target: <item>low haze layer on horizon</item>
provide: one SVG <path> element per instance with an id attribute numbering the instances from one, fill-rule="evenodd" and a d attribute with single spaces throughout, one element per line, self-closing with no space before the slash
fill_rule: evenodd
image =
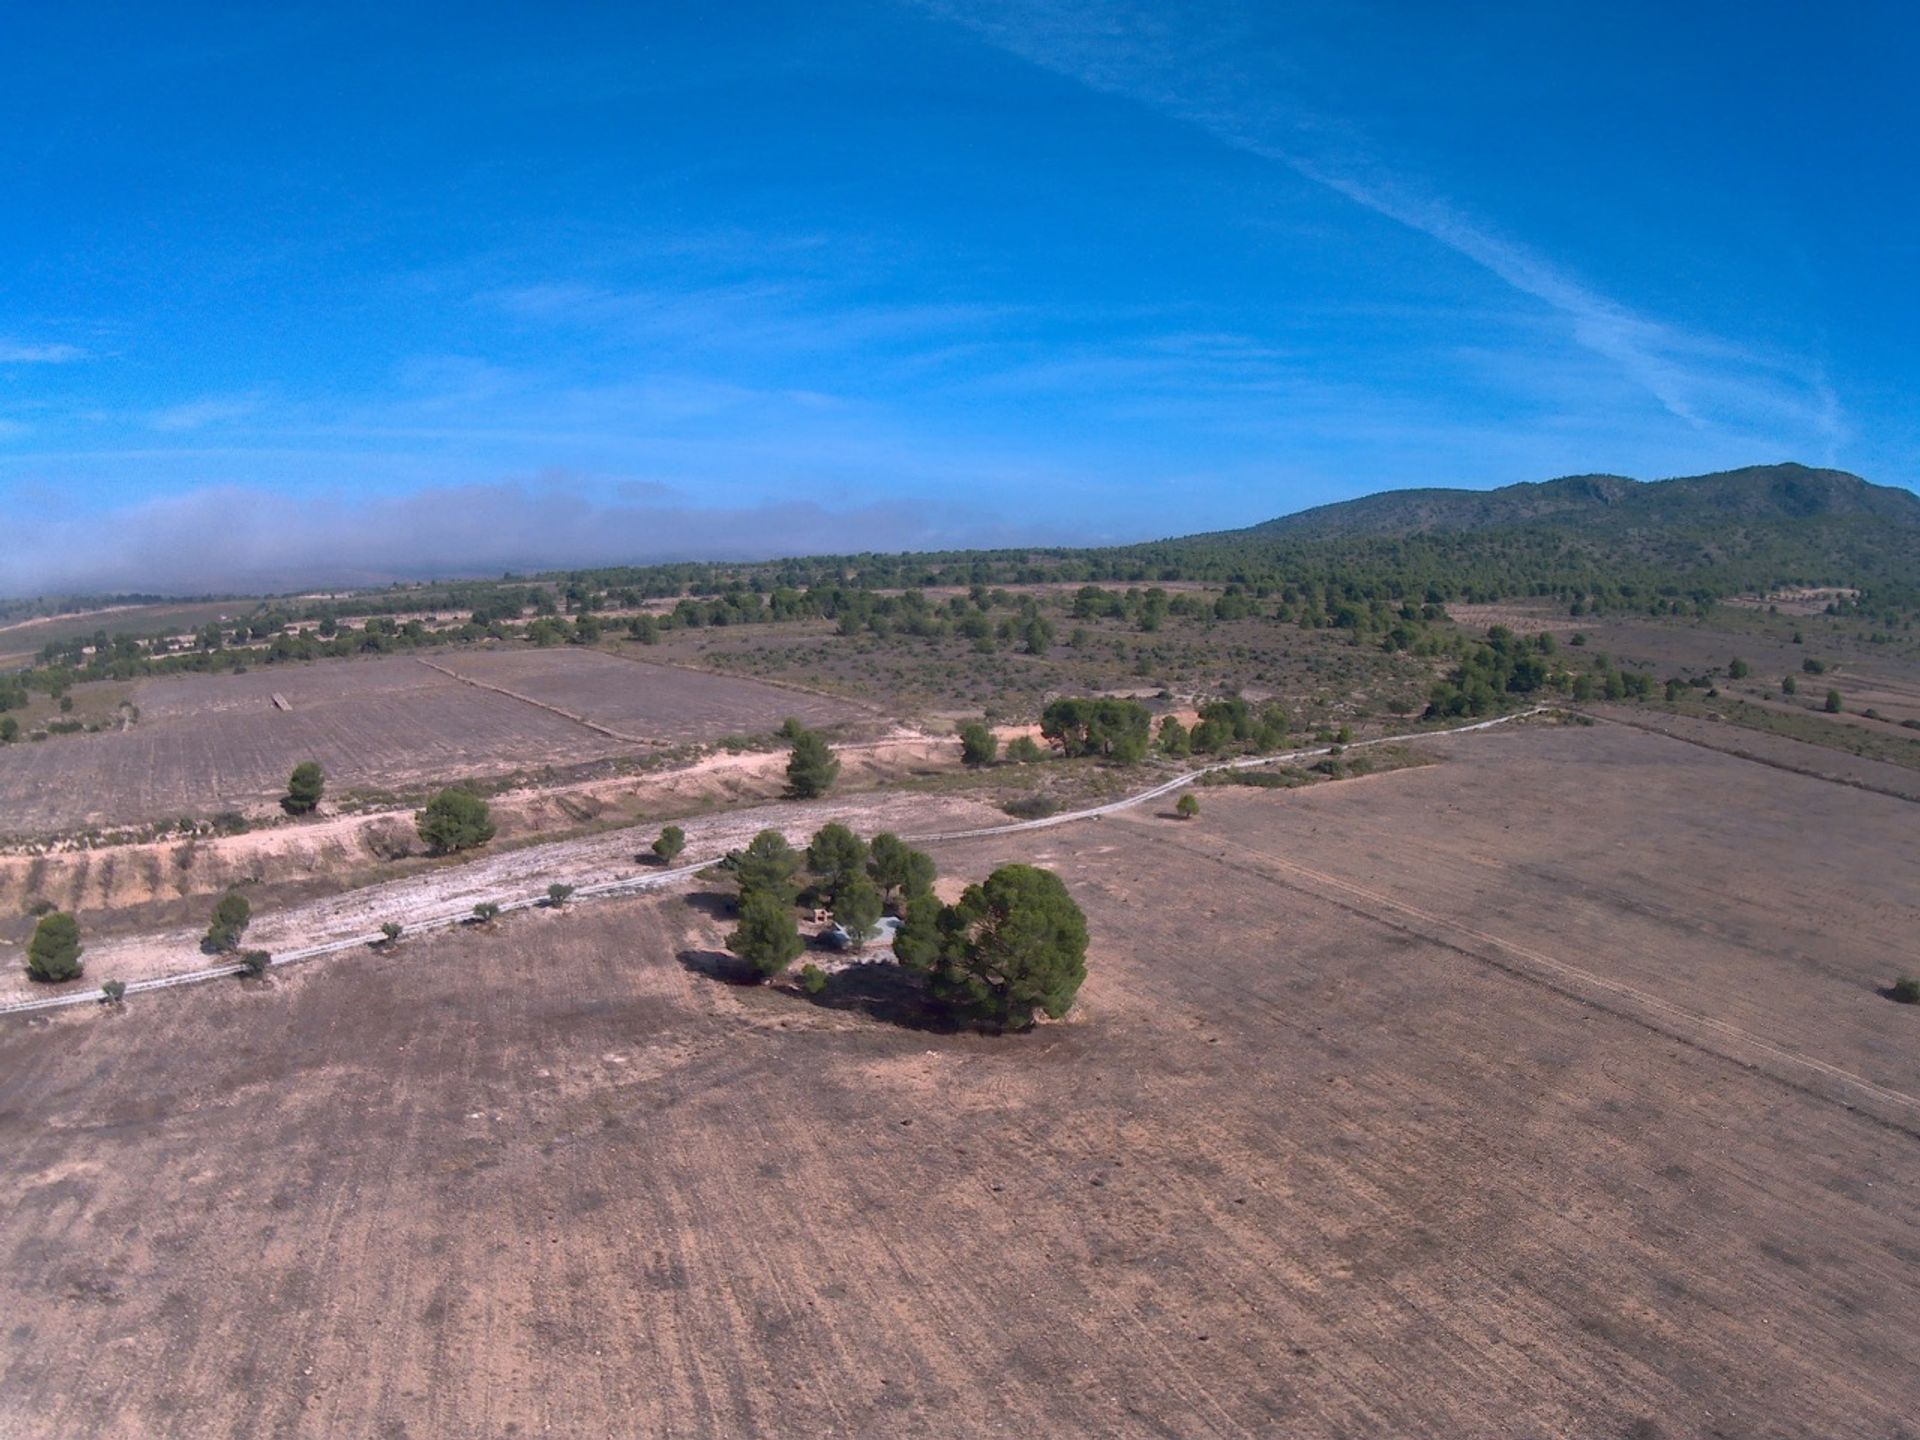
<path id="1" fill-rule="evenodd" d="M 1907 79 L 1920 25 L 1907 7 L 1569 5 L 932 3 L 730 7 L 701 17 L 668 7 L 339 5 L 302 15 L 219 5 L 20 7 L 0 19 L 0 199 L 0 593 L 153 589 L 196 593 L 600 563 L 1024 543 L 1103 543 L 1229 527 L 1389 487 L 1500 484 L 1599 470 L 1651 478 L 1792 458 L 1910 487 L 1920 475 L 1913 350 L 1920 106 Z"/>

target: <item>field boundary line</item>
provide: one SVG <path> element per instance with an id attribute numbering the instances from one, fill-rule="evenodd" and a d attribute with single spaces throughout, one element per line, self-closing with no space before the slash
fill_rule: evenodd
<path id="1" fill-rule="evenodd" d="M 628 654 L 622 651 L 596 648 L 598 653 L 629 664 L 681 671 L 713 678 L 765 685 L 843 704 L 886 718 L 893 718 L 885 708 L 873 702 L 863 701 L 785 679 L 747 675 L 682 662 Z"/>
<path id="2" fill-rule="evenodd" d="M 1705 739 L 1674 733 L 1652 724 L 1608 713 L 1577 711 L 1598 722 L 1618 725 L 1784 772 L 1857 789 L 1910 803 L 1920 804 L 1920 796 L 1849 777 L 1831 774 L 1728 746 L 1717 745 Z M 1876 760 L 1872 757 L 1856 755 L 1852 758 L 1885 765 L 1897 765 L 1897 762 Z M 1795 737 L 1775 735 L 1792 743 L 1815 744 Z M 1751 733 L 1770 733 L 1756 730 Z"/>
<path id="3" fill-rule="evenodd" d="M 1270 755 L 1241 757 L 1197 767 L 1121 800 L 1032 821 L 1011 821 L 1005 825 L 901 837 L 915 843 L 935 843 L 1025 832 L 1113 814 L 1165 796 L 1210 773 L 1249 768 L 1387 744 L 1477 732 L 1549 712 L 1553 707 L 1542 706 L 1449 729 L 1378 737 L 1341 746 L 1330 744 Z M 579 886 L 569 898 L 573 901 L 631 896 L 688 879 L 725 858 L 714 856 L 678 867 Z M 271 969 L 383 943 L 385 938 L 376 930 L 278 952 L 268 961 Z M 234 962 L 126 983 L 127 996 L 237 976 L 244 967 Z M 0 1004 L 0 1015 L 32 1014 L 103 1001 L 98 987 Z M 409 924 L 407 934 L 435 931 L 473 922 L 472 905 L 430 914 Z M 544 894 L 497 900 L 501 915 L 537 908 L 548 903 Z"/>
<path id="4" fill-rule="evenodd" d="M 1751 1070 L 1763 1067 L 1727 1050 L 1743 1046 L 1787 1068 L 1802 1070 L 1876 1101 L 1920 1115 L 1920 1097 L 1884 1086 L 1844 1068 L 1772 1042 L 1717 1017 L 1689 1009 L 1627 983 L 1596 974 L 1536 950 L 1263 851 L 1243 844 L 1236 847 L 1259 867 L 1292 877 L 1296 886 L 1371 919 L 1414 934 L 1501 969 L 1539 981 L 1587 1003 L 1594 1003 L 1588 991 L 1596 991 L 1648 1012 L 1662 1023 L 1652 1027 Z M 1725 1050 L 1700 1038 L 1702 1030 L 1729 1047 Z M 1833 1097 L 1804 1083 L 1798 1087 L 1832 1101 Z M 1484 951 L 1502 952 L 1513 959 L 1505 962 Z M 1401 916 L 1418 924 L 1396 923 L 1390 915 Z M 1651 1025 L 1641 1016 L 1621 1015 Z M 1467 937 L 1466 945 L 1448 935 Z M 1601 1006 L 1617 1016 L 1622 1011 Z"/>
<path id="5" fill-rule="evenodd" d="M 661 741 L 627 734 L 550 703 L 540 701 L 505 687 L 476 679 L 419 656 L 414 656 L 417 663 L 466 685 L 498 694 L 555 715 L 602 735 L 625 743 L 652 746 L 661 745 Z"/>

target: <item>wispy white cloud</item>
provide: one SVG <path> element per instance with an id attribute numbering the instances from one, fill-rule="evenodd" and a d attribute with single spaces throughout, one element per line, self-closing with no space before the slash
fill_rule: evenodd
<path id="1" fill-rule="evenodd" d="M 81 347 L 65 343 L 30 342 L 0 337 L 0 364 L 66 364 L 88 359 L 90 352 Z"/>
<path id="2" fill-rule="evenodd" d="M 211 396 L 150 411 L 144 418 L 148 428 L 164 433 L 186 433 L 246 418 L 261 411 L 264 397 L 256 393 L 243 395 Z"/>
<path id="3" fill-rule="evenodd" d="M 1248 15 L 1232 8 L 1184 8 L 1180 28 L 1137 8 L 1063 0 L 922 1 L 922 6 L 1037 66 L 1199 127 L 1225 144 L 1280 165 L 1351 203 L 1430 238 L 1561 317 L 1569 340 L 1614 366 L 1666 411 L 1692 428 L 1745 428 L 1768 416 L 1775 435 L 1805 436 L 1830 450 L 1846 436 L 1847 424 L 1839 399 L 1818 368 L 1795 356 L 1763 354 L 1641 314 L 1575 277 L 1569 270 L 1374 157 L 1344 118 L 1312 113 L 1286 99 L 1286 75 L 1249 71 Z"/>
<path id="4" fill-rule="evenodd" d="M 972 302 L 879 303 L 851 297 L 804 279 L 783 278 L 744 283 L 664 287 L 613 288 L 569 282 L 542 283 L 493 292 L 482 297 L 519 321 L 594 330 L 604 336 L 740 358 L 754 353 L 819 354 L 893 346 L 916 347 L 946 344 L 952 337 L 992 331 L 1031 312 L 1013 305 Z"/>

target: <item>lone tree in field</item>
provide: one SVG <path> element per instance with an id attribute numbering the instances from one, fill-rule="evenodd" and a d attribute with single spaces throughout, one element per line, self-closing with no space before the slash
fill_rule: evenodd
<path id="1" fill-rule="evenodd" d="M 661 864 L 670 865 L 684 850 L 687 839 L 682 828 L 676 825 L 666 825 L 652 845 L 652 853 Z"/>
<path id="2" fill-rule="evenodd" d="M 1190 820 L 1196 818 L 1200 812 L 1200 804 L 1196 796 L 1189 792 L 1181 795 L 1175 806 L 1176 813 L 1182 820 Z"/>
<path id="3" fill-rule="evenodd" d="M 404 932 L 403 924 L 393 921 L 382 922 L 380 928 L 384 945 L 390 948 L 397 945 Z"/>
<path id="4" fill-rule="evenodd" d="M 482 798 L 464 789 L 453 787 L 442 790 L 432 797 L 425 808 L 415 814 L 416 827 L 421 839 L 432 854 L 450 854 L 475 847 L 491 839 L 495 832 L 488 805 Z"/>
<path id="5" fill-rule="evenodd" d="M 856 873 L 836 892 L 832 912 L 834 922 L 846 932 L 850 944 L 856 951 L 864 949 L 885 908 L 879 890 L 865 875 Z"/>
<path id="6" fill-rule="evenodd" d="M 216 905 L 209 927 L 202 941 L 202 948 L 209 953 L 228 953 L 237 949 L 251 921 L 251 906 L 245 896 L 236 890 L 229 890 Z"/>
<path id="7" fill-rule="evenodd" d="M 935 922 L 940 934 L 937 957 L 927 973 L 931 995 L 957 1015 L 994 1028 L 1021 1030 L 1032 1026 L 1037 1011 L 1057 1020 L 1069 1012 L 1084 977 L 1088 935 L 1084 916 L 1056 874 L 1036 867 L 1016 864 L 997 868 L 983 884 L 968 887 L 959 902 Z"/>
<path id="8" fill-rule="evenodd" d="M 82 972 L 79 930 L 75 917 L 67 912 L 53 911 L 40 918 L 27 947 L 26 966 L 30 978 L 40 982 L 55 983 L 78 978 Z"/>
<path id="9" fill-rule="evenodd" d="M 795 799 L 817 798 L 828 793 L 838 775 L 841 766 L 823 737 L 816 732 L 803 729 L 793 738 L 787 770 L 788 794 Z"/>
<path id="10" fill-rule="evenodd" d="M 885 901 L 897 901 L 904 904 L 923 894 L 931 892 L 936 873 L 935 863 L 930 856 L 909 846 L 892 832 L 884 832 L 875 836 L 870 847 L 867 871 Z"/>
<path id="11" fill-rule="evenodd" d="M 970 767 L 980 767 L 992 764 L 998 752 L 998 740 L 992 730 L 983 722 L 975 721 L 964 725 L 959 732 L 962 759 L 964 764 Z"/>
<path id="12" fill-rule="evenodd" d="M 868 861 L 868 846 L 847 825 L 831 821 L 814 834 L 807 850 L 807 867 L 821 881 L 821 888 L 831 903 L 835 903 L 841 892 L 851 880 L 863 874 Z"/>
<path id="13" fill-rule="evenodd" d="M 474 905 L 472 913 L 475 923 L 485 926 L 489 926 L 497 919 L 501 912 L 500 904 L 493 902 L 481 902 Z"/>
<path id="14" fill-rule="evenodd" d="M 102 1004 L 117 1006 L 123 1003 L 127 988 L 125 982 L 115 979 L 109 979 L 101 985 Z"/>
<path id="15" fill-rule="evenodd" d="M 1837 689 L 1829 689 L 1826 693 L 1824 708 L 1827 713 L 1837 714 L 1843 711 L 1843 702 L 1841 694 Z"/>
<path id="16" fill-rule="evenodd" d="M 310 814 L 316 809 L 324 793 L 325 781 L 323 769 L 317 762 L 307 761 L 296 766 L 291 773 L 286 796 L 281 801 L 283 809 L 289 814 L 298 815 Z"/>
<path id="17" fill-rule="evenodd" d="M 757 980 L 764 981 L 778 974 L 803 952 L 804 947 L 791 907 L 769 892 L 756 890 L 745 894 L 742 900 L 740 924 L 727 938 L 728 949 L 745 962 Z"/>
<path id="18" fill-rule="evenodd" d="M 573 896 L 575 887 L 561 883 L 554 883 L 549 886 L 547 892 L 547 904 L 549 908 L 561 908 Z"/>
<path id="19" fill-rule="evenodd" d="M 250 978 L 258 978 L 264 975 L 271 962 L 271 953 L 263 949 L 253 949 L 243 952 L 239 958 L 244 975 Z"/>
<path id="20" fill-rule="evenodd" d="M 802 854 L 790 847 L 781 831 L 768 829 L 758 833 L 746 848 L 729 853 L 726 864 L 735 876 L 742 908 L 748 896 L 757 893 L 767 894 L 784 905 L 792 905 L 799 891 L 795 876 L 802 862 Z"/>
<path id="21" fill-rule="evenodd" d="M 1888 992 L 1892 999 L 1902 1004 L 1920 1004 L 1920 979 L 1912 976 L 1902 976 L 1893 983 Z"/>

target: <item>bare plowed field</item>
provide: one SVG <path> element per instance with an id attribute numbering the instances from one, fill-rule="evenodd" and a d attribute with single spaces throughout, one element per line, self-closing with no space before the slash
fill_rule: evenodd
<path id="1" fill-rule="evenodd" d="M 142 720 L 130 730 L 10 746 L 0 751 L 0 834 L 19 836 L 271 807 L 294 765 L 311 758 L 322 763 L 336 792 L 357 787 L 399 788 L 510 770 L 531 760 L 548 765 L 580 764 L 621 752 L 619 742 L 516 700 L 473 689 L 404 657 L 229 676 L 197 676 L 149 682 L 135 692 Z M 286 693 L 294 709 L 278 711 L 269 698 L 275 691 Z"/>
<path id="2" fill-rule="evenodd" d="M 432 660 L 528 698 L 468 684 L 411 656 L 281 667 L 233 675 L 171 677 L 143 682 L 133 690 L 141 721 L 129 730 L 0 747 L 0 838 L 49 835 L 94 826 L 130 825 L 231 810 L 270 811 L 294 765 L 310 758 L 323 764 L 335 794 L 358 788 L 404 790 L 460 779 L 586 764 L 618 755 L 652 753 L 649 741 L 682 743 L 771 730 L 789 713 L 816 722 L 856 715 L 851 707 L 753 681 L 633 663 L 575 650 L 550 654 L 476 653 Z M 618 734 L 555 712 L 581 714 Z M 274 707 L 275 693 L 288 699 L 290 711 Z"/>
<path id="3" fill-rule="evenodd" d="M 553 648 L 465 652 L 434 660 L 460 676 L 527 696 L 629 735 L 667 745 L 712 740 L 727 734 L 762 734 L 777 728 L 790 715 L 814 726 L 860 718 L 864 712 L 848 703 L 766 683 L 619 658 L 593 650 Z"/>
<path id="4" fill-rule="evenodd" d="M 823 1004 L 709 978 L 723 922 L 679 895 L 541 915 L 294 973 L 0 1030 L 0 1304 L 13 1328 L 0 1365 L 0 1431 L 9 1434 L 495 1434 L 1903 1436 L 1920 1402 L 1910 1338 L 1920 1327 L 1920 1155 L 1913 1132 L 1791 1078 L 1788 1062 L 1732 1058 L 1620 1000 L 1524 974 L 1513 946 L 1912 1093 L 1913 1015 L 1871 993 L 1902 919 L 1889 867 L 1912 865 L 1911 806 L 1627 731 L 1570 728 L 1451 741 L 1449 764 L 1297 792 L 1208 792 L 1197 823 L 1140 815 L 945 848 L 954 874 L 1039 855 L 1067 876 L 1096 935 L 1082 1007 L 1069 1023 L 1007 1040 L 906 1029 L 866 1013 L 877 986 L 838 981 Z"/>

